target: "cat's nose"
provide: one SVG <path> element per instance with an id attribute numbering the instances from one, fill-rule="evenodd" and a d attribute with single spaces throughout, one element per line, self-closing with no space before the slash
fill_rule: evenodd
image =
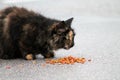
<path id="1" fill-rule="evenodd" d="M 70 48 L 67 44 L 64 48 L 65 49 L 69 49 Z"/>
<path id="2" fill-rule="evenodd" d="M 70 47 L 73 47 L 74 45 L 74 43 L 72 43 Z"/>

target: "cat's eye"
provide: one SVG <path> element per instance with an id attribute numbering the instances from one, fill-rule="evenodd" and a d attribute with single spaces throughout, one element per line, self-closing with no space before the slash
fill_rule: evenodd
<path id="1" fill-rule="evenodd" d="M 61 34 L 65 32 L 65 29 L 60 29 L 56 32 L 59 34 Z"/>
<path id="2" fill-rule="evenodd" d="M 57 31 L 57 34 L 61 34 L 62 32 L 61 31 Z"/>

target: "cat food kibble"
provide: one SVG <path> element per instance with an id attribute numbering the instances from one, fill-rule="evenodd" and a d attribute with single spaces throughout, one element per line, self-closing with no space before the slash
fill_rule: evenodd
<path id="1" fill-rule="evenodd" d="M 10 66 L 6 66 L 6 69 L 10 69 L 11 67 Z"/>
<path id="2" fill-rule="evenodd" d="M 57 64 L 55 63 L 64 64 L 70 64 L 79 63 L 83 64 L 87 61 L 86 60 L 85 58 L 78 58 L 70 56 L 66 57 L 57 59 L 46 60 L 46 63 L 51 64 Z"/>
<path id="3" fill-rule="evenodd" d="M 87 60 L 90 62 L 91 62 L 91 59 Z"/>

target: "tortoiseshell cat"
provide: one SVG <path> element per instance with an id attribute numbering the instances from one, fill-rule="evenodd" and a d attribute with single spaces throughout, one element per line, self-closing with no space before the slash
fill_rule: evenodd
<path id="1" fill-rule="evenodd" d="M 13 7 L 9 7 L 0 11 L 0 58 L 3 59 L 8 59 L 23 58 L 27 60 L 31 60 L 36 58 L 35 55 L 39 53 L 43 55 L 45 59 L 46 58 L 49 58 L 54 57 L 54 50 L 61 49 L 61 48 L 68 49 L 74 46 L 74 38 L 75 34 L 73 29 L 71 27 L 71 23 L 73 19 L 74 18 L 71 18 L 65 21 L 63 21 L 47 18 L 40 14 L 34 13 L 33 11 L 29 11 L 24 8 Z"/>

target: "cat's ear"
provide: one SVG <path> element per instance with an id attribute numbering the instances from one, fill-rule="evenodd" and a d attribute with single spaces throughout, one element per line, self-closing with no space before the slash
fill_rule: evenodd
<path id="1" fill-rule="evenodd" d="M 69 19 L 64 22 L 69 26 L 71 26 L 72 20 L 73 22 L 73 17 Z"/>
<path id="2" fill-rule="evenodd" d="M 65 26 L 65 22 L 63 21 L 62 21 L 58 23 L 57 27 L 61 27 Z"/>

